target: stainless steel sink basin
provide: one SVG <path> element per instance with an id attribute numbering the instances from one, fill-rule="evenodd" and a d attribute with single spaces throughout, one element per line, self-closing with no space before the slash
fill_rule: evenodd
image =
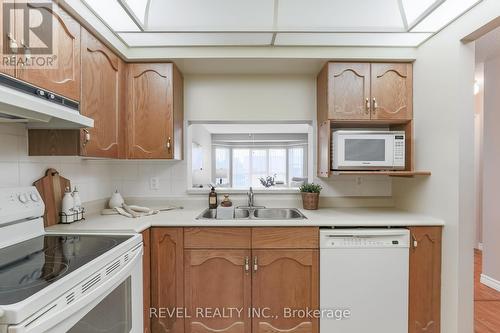
<path id="1" fill-rule="evenodd" d="M 307 219 L 298 209 L 292 208 L 235 208 L 235 219 L 242 220 L 296 220 Z M 200 220 L 213 220 L 217 219 L 216 209 L 206 209 L 195 219 Z"/>
<path id="2" fill-rule="evenodd" d="M 255 219 L 270 220 L 290 220 L 303 219 L 307 218 L 297 209 L 293 208 L 264 208 L 262 209 L 257 209 L 253 211 L 254 217 Z"/>

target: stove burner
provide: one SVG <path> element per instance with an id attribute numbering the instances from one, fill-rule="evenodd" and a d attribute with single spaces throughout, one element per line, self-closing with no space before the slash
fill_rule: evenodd
<path id="1" fill-rule="evenodd" d="M 0 293 L 10 292 L 32 288 L 42 285 L 46 285 L 58 278 L 66 273 L 69 267 L 67 264 L 60 262 L 46 262 L 42 265 L 38 263 L 23 264 L 22 270 L 24 274 L 16 275 L 9 274 L 9 271 L 4 272 L 0 272 Z"/>

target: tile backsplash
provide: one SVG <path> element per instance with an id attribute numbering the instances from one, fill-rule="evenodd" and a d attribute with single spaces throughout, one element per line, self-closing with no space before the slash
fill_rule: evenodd
<path id="1" fill-rule="evenodd" d="M 86 159 L 79 157 L 28 157 L 27 131 L 24 124 L 0 124 L 0 187 L 29 186 L 36 180 L 44 176 L 44 172 L 49 168 L 56 168 L 65 177 L 71 180 L 73 186 L 78 186 L 83 201 L 89 201 L 107 198 L 116 188 L 125 196 L 142 197 L 140 196 L 154 197 L 185 196 L 187 185 L 187 161 L 121 161 Z M 315 178 L 315 182 L 321 183 L 324 188 L 322 195 L 326 197 L 390 197 L 392 193 L 392 181 L 386 177 L 346 177 L 342 176 L 325 181 Z M 150 186 L 151 177 L 159 178 L 159 189 L 153 190 Z"/>

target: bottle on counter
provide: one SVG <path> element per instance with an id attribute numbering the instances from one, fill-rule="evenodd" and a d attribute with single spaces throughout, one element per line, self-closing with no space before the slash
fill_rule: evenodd
<path id="1" fill-rule="evenodd" d="M 226 194 L 225 193 L 224 198 L 221 202 L 221 206 L 224 207 L 230 207 L 232 206 L 232 202 L 229 197 L 229 194 Z"/>
<path id="2" fill-rule="evenodd" d="M 74 199 L 72 195 L 71 189 L 68 187 L 66 187 L 64 195 L 62 201 L 62 211 L 63 215 L 62 220 L 63 223 L 69 223 L 74 222 L 74 214 L 73 216 L 74 210 L 73 212 L 74 206 Z"/>
<path id="3" fill-rule="evenodd" d="M 212 186 L 211 190 L 209 194 L 209 208 L 212 209 L 216 209 L 218 205 L 217 198 L 217 193 L 215 192 L 215 188 Z"/>
<path id="4" fill-rule="evenodd" d="M 83 219 L 83 209 L 81 199 L 79 194 L 76 185 L 72 194 L 74 203 L 74 205 L 73 209 L 76 214 L 76 220 L 80 220 Z"/>

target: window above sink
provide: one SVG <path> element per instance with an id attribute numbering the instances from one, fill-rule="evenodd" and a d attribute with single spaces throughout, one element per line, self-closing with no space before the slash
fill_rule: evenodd
<path id="1" fill-rule="evenodd" d="M 189 176 L 189 192 L 206 192 L 211 184 L 227 193 L 244 192 L 251 186 L 257 191 L 266 191 L 280 193 L 295 192 L 302 183 L 312 180 L 312 127 L 310 123 L 231 123 L 227 122 L 219 123 L 201 123 L 197 122 L 188 125 L 188 138 L 191 150 L 188 154 Z"/>

